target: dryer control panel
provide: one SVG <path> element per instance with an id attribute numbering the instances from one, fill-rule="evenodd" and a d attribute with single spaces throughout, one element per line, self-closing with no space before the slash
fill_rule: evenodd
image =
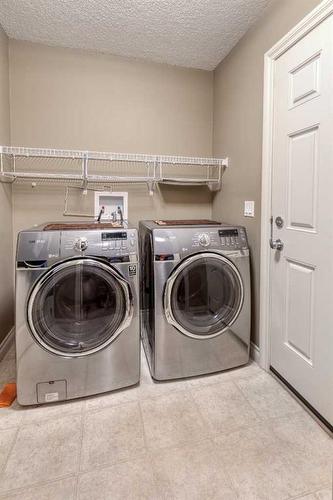
<path id="1" fill-rule="evenodd" d="M 207 230 L 205 231 L 197 231 L 193 234 L 192 239 L 192 247 L 195 248 L 199 248 L 206 249 L 219 246 L 219 241 L 218 237 L 217 232 L 216 230 Z"/>
<path id="2" fill-rule="evenodd" d="M 246 248 L 248 244 L 247 243 L 247 239 L 246 234 L 244 228 L 241 227 L 237 228 L 225 228 L 218 230 L 221 246 L 225 248 L 231 248 L 229 249 L 235 248 L 237 249 L 242 248 Z"/>
<path id="3" fill-rule="evenodd" d="M 211 227 L 186 227 L 158 228 L 153 230 L 153 247 L 155 258 L 154 260 L 162 261 L 175 260 L 181 256 L 182 257 L 192 253 L 209 251 L 213 250 L 224 251 L 243 251 L 248 250 L 248 246 L 246 232 L 245 228 L 241 226 L 221 225 L 213 228 Z"/>
<path id="4" fill-rule="evenodd" d="M 214 230 L 207 230 L 204 232 L 197 232 L 193 234 L 192 241 L 192 247 L 195 248 L 209 249 L 210 248 L 221 248 L 221 247 L 225 250 L 235 250 L 244 249 L 248 246 L 246 234 L 244 227 L 231 227 L 225 228 Z"/>

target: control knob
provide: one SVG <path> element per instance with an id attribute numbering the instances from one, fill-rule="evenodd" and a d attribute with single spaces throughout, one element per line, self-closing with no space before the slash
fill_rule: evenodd
<path id="1" fill-rule="evenodd" d="M 199 243 L 200 245 L 205 247 L 209 246 L 210 242 L 210 238 L 208 234 L 207 233 L 203 233 L 199 235 Z"/>
<path id="2" fill-rule="evenodd" d="M 81 252 L 86 250 L 88 246 L 88 242 L 87 238 L 83 237 L 79 237 L 75 242 L 74 246 L 75 250 L 80 251 L 82 251 Z"/>

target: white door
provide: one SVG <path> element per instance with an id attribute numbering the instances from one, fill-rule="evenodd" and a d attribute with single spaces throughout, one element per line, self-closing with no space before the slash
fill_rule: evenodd
<path id="1" fill-rule="evenodd" d="M 270 315 L 271 367 L 291 385 L 329 424 L 333 425 L 333 204 L 333 19 L 331 15 L 281 56 L 275 63 L 274 84 L 273 165 L 272 192 L 273 240 L 281 239 L 284 249 L 271 249 L 271 311 Z M 284 226 L 278 227 L 276 217 L 281 217 Z"/>

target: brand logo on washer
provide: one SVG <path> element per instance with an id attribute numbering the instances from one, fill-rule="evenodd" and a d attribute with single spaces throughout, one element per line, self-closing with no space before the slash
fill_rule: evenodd
<path id="1" fill-rule="evenodd" d="M 46 240 L 41 239 L 37 239 L 35 240 L 29 240 L 27 241 L 31 244 L 44 244 Z"/>
<path id="2" fill-rule="evenodd" d="M 137 266 L 133 264 L 134 265 L 129 265 L 129 276 L 135 276 L 137 273 Z"/>

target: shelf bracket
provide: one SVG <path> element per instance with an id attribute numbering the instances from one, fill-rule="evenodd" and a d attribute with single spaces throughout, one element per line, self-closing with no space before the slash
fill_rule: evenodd
<path id="1" fill-rule="evenodd" d="M 224 169 L 228 168 L 230 165 L 230 161 L 229 157 L 225 157 L 227 158 L 222 159 L 221 165 L 223 165 L 221 166 L 225 168 Z"/>
<path id="2" fill-rule="evenodd" d="M 156 182 L 153 180 L 151 180 L 147 182 L 148 192 L 150 197 L 154 196 L 155 191 L 156 187 Z"/>
<path id="3" fill-rule="evenodd" d="M 88 159 L 89 157 L 88 152 L 84 154 L 82 162 L 82 174 L 83 180 L 82 184 L 83 194 L 85 195 L 87 194 L 88 184 Z"/>
<path id="4" fill-rule="evenodd" d="M 208 182 L 207 184 L 210 191 L 215 192 L 221 190 L 222 184 L 222 177 L 226 169 L 230 166 L 230 162 L 228 157 L 227 157 L 223 159 L 222 159 L 219 166 L 218 171 L 218 179 L 214 182 Z"/>
<path id="5" fill-rule="evenodd" d="M 16 181 L 16 177 L 7 175 L 4 173 L 3 158 L 3 146 L 0 146 L 0 182 L 6 184 L 12 184 Z M 15 156 L 14 158 L 14 166 L 15 164 Z M 15 171 L 15 165 L 14 167 L 14 173 Z"/>

